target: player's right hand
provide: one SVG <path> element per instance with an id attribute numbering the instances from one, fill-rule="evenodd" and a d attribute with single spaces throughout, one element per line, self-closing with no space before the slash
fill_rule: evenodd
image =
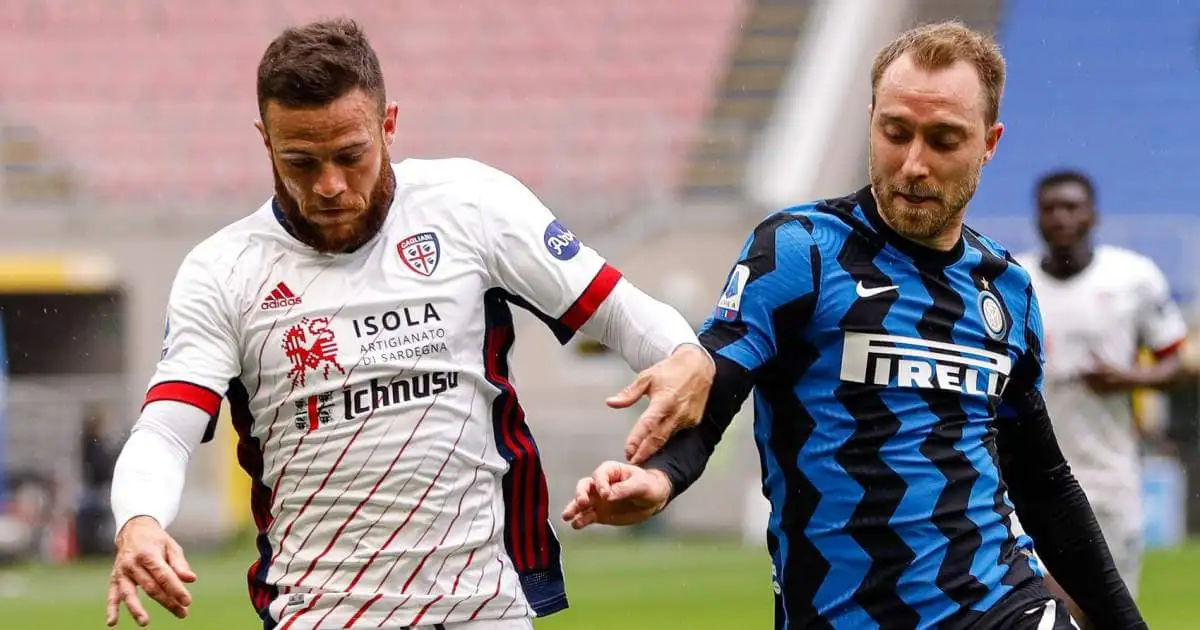
<path id="1" fill-rule="evenodd" d="M 197 579 L 184 556 L 182 549 L 152 517 L 140 516 L 127 521 L 117 536 L 117 552 L 108 590 L 107 613 L 107 625 L 112 628 L 117 624 L 120 606 L 123 602 L 139 626 L 146 626 L 151 618 L 140 601 L 137 591 L 139 587 L 154 600 L 181 619 L 186 617 L 192 600 L 184 584 L 193 582 Z"/>
<path id="2" fill-rule="evenodd" d="M 621 462 L 609 461 L 600 465 L 591 476 L 581 479 L 577 484 L 575 497 L 563 512 L 562 518 L 578 530 L 595 523 L 620 526 L 641 523 L 661 511 L 669 501 L 672 488 L 669 479 L 659 470 L 648 470 Z"/>

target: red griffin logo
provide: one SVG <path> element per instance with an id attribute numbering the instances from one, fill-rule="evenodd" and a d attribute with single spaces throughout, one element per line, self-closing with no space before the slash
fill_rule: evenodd
<path id="1" fill-rule="evenodd" d="M 327 380 L 331 368 L 335 368 L 339 373 L 346 374 L 337 359 L 337 346 L 334 333 L 329 326 L 329 317 L 303 318 L 300 323 L 289 328 L 284 334 L 283 345 L 287 358 L 291 361 L 292 367 L 288 374 L 292 381 L 294 387 L 304 386 L 307 372 L 320 370 Z"/>

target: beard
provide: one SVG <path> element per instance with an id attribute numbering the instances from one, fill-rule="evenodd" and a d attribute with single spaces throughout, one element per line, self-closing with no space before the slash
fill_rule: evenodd
<path id="1" fill-rule="evenodd" d="M 395 195 L 395 176 L 391 166 L 390 156 L 385 146 L 377 181 L 365 203 L 346 200 L 341 206 L 354 213 L 351 219 L 330 225 L 321 225 L 308 219 L 303 213 L 300 203 L 288 192 L 277 169 L 272 165 L 275 187 L 275 195 L 284 216 L 295 237 L 303 243 L 322 253 L 344 253 L 352 251 L 364 244 L 378 233 L 386 218 Z"/>
<path id="2" fill-rule="evenodd" d="M 871 184 L 875 194 L 880 214 L 896 232 L 912 240 L 927 242 L 935 239 L 960 225 L 967 205 L 978 187 L 982 166 L 982 160 L 971 168 L 966 176 L 945 186 L 939 186 L 923 181 L 890 181 L 876 169 L 873 153 L 869 158 L 869 169 Z M 933 207 L 914 207 L 904 203 L 900 195 L 935 200 Z"/>

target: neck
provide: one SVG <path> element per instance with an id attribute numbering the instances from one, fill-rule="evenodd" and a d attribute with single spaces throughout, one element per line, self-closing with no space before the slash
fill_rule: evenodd
<path id="1" fill-rule="evenodd" d="M 962 233 L 962 223 L 957 223 L 942 233 L 929 238 L 921 238 L 905 237 L 926 247 L 940 251 L 949 251 L 954 248 L 961 237 Z"/>
<path id="2" fill-rule="evenodd" d="M 1041 263 L 1043 270 L 1055 277 L 1064 278 L 1072 276 L 1084 270 L 1090 263 L 1094 255 L 1093 249 L 1090 243 L 1086 241 L 1082 241 L 1069 246 L 1056 248 L 1049 248 Z"/>

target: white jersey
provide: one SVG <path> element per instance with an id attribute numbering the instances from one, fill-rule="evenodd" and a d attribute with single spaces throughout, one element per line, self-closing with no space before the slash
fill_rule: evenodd
<path id="1" fill-rule="evenodd" d="M 558 544 L 549 520 L 547 487 L 536 449 L 510 378 L 508 361 L 514 335 L 510 303 L 535 311 L 565 340 L 586 321 L 618 282 L 620 274 L 558 222 L 528 189 L 506 174 L 469 159 L 409 160 L 393 165 L 397 184 L 394 204 L 378 235 L 354 253 L 325 256 L 290 237 L 271 202 L 198 245 L 182 264 L 170 295 L 164 351 L 146 400 L 177 400 L 215 413 L 226 396 L 240 440 L 238 459 L 253 481 L 251 500 L 261 556 L 249 572 L 254 606 L 286 629 L 321 627 L 398 627 L 544 615 L 566 607 Z"/>
<path id="2" fill-rule="evenodd" d="M 1097 395 L 1082 382 L 1080 376 L 1095 369 L 1099 360 L 1119 369 L 1135 366 L 1138 349 L 1144 345 L 1162 357 L 1178 348 L 1186 334 L 1186 325 L 1177 306 L 1173 303 L 1164 275 L 1150 259 L 1134 252 L 1111 246 L 1098 246 L 1087 269 L 1063 281 L 1044 272 L 1040 265 L 1041 254 L 1024 254 L 1017 260 L 1029 273 L 1043 314 L 1045 366 L 1044 389 L 1047 405 L 1060 445 L 1075 476 L 1093 503 L 1103 500 L 1130 503 L 1141 501 L 1137 439 L 1129 394 Z"/>

